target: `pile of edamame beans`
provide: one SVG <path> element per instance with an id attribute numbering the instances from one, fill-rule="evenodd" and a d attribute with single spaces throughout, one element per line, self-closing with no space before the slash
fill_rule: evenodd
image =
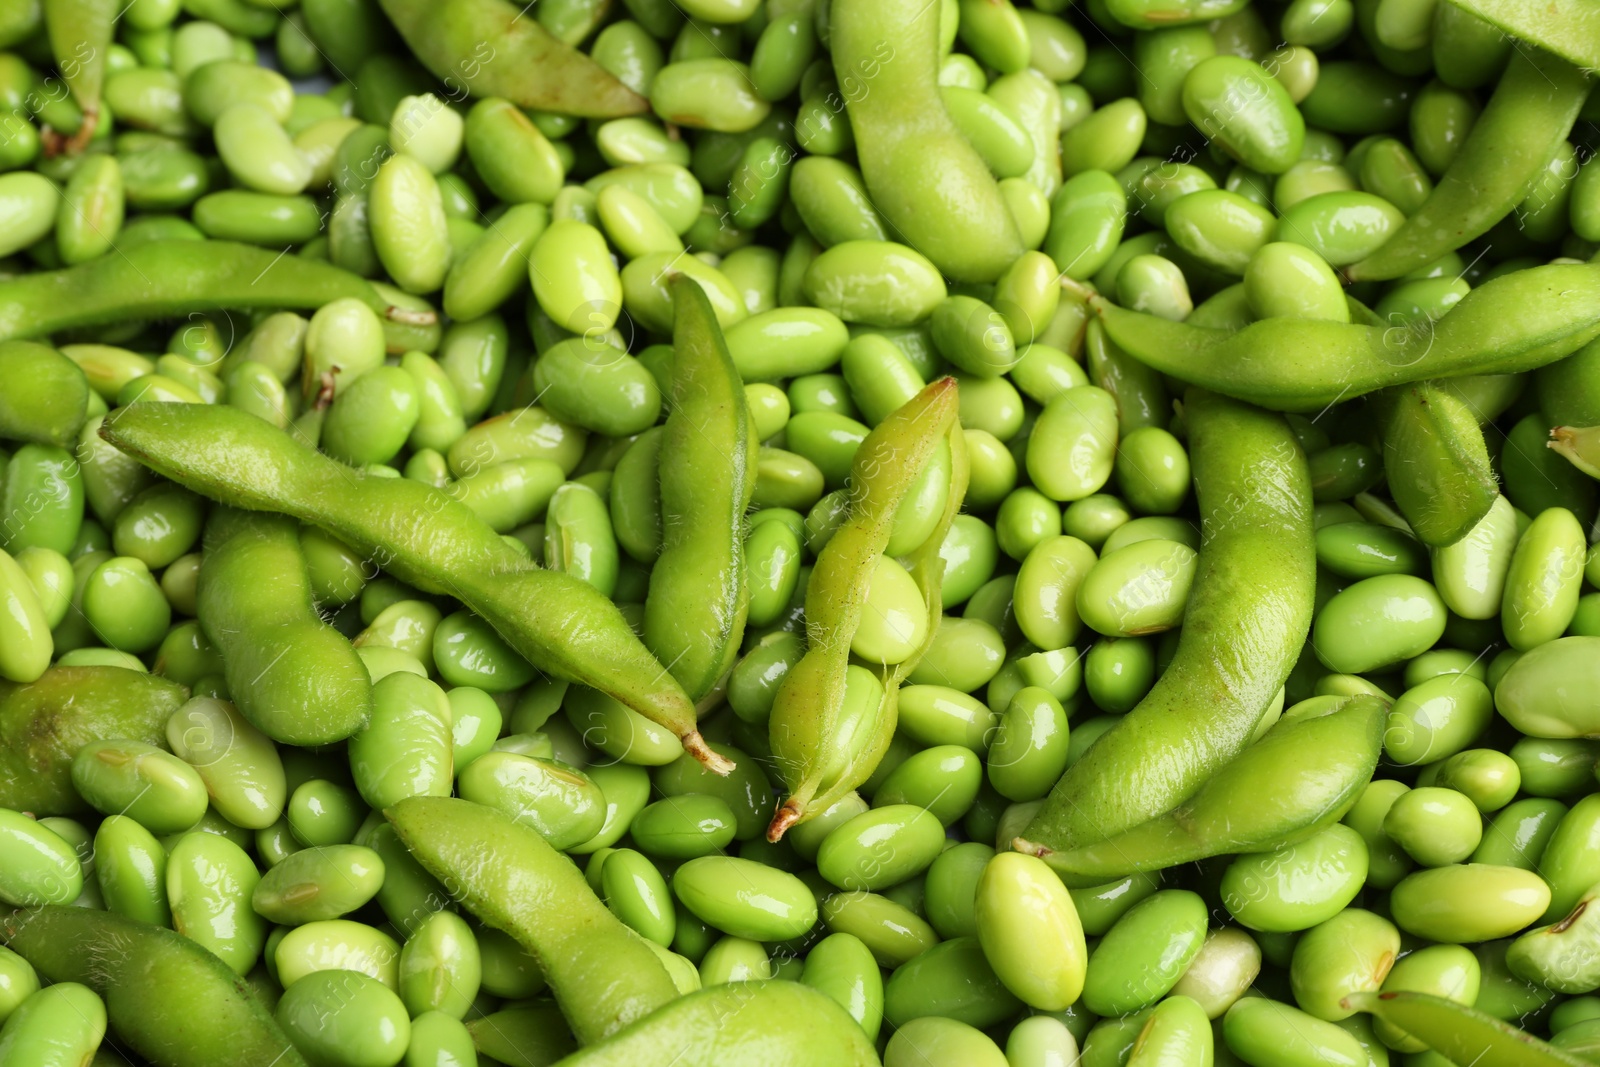
<path id="1" fill-rule="evenodd" d="M 1584 5 L 1494 0 L 653 0 L 0 0 L 0 1067 L 656 1067 L 1573 1067 L 1600 1061 L 1600 445 L 1600 31 Z"/>

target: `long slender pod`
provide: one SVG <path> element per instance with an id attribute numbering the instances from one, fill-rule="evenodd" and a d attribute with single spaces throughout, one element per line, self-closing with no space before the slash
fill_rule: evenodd
<path id="1" fill-rule="evenodd" d="M 651 571 L 643 634 L 645 642 L 695 701 L 706 695 L 734 663 L 744 632 L 749 600 L 744 557 L 744 518 L 755 484 L 755 448 L 743 386 L 704 290 L 681 274 L 671 282 L 675 311 L 671 406 L 662 435 L 660 470 L 663 548 Z"/>
<path id="2" fill-rule="evenodd" d="M 1506 69 L 1482 114 L 1478 117 L 1455 159 L 1421 207 L 1374 253 L 1345 270 L 1350 280 L 1382 280 L 1400 277 L 1479 237 L 1519 205 L 1569 133 L 1591 88 L 1586 72 L 1572 62 L 1533 46 L 1514 47 Z M 1515 5 L 1496 0 L 1485 7 L 1519 6 L 1531 10 L 1535 3 Z M 1600 13 L 1588 21 L 1600 28 Z M 1556 6 L 1539 2 L 1541 8 Z"/>
<path id="3" fill-rule="evenodd" d="M 697 730 L 693 706 L 681 688 L 634 635 L 617 607 L 595 587 L 566 573 L 534 567 L 462 503 L 423 483 L 366 475 L 303 446 L 286 433 L 245 412 L 222 406 L 145 403 L 120 408 L 108 417 L 100 432 L 108 441 L 173 480 L 224 504 L 290 515 L 343 538 L 384 569 L 425 591 L 451 594 L 489 621 L 508 643 L 540 669 L 603 691 L 674 733 L 706 765 L 725 774 L 731 765 L 704 745 Z"/>
<path id="4" fill-rule="evenodd" d="M 1038 849 L 1071 850 L 1101 841 L 1174 809 L 1247 746 L 1262 716 L 1302 650 L 1313 615 L 1315 569 L 1310 478 L 1304 454 L 1283 418 L 1202 390 L 1189 389 L 1183 401 L 1203 531 L 1198 563 L 1175 658 L 1144 698 L 1066 771 L 1022 836 Z"/>

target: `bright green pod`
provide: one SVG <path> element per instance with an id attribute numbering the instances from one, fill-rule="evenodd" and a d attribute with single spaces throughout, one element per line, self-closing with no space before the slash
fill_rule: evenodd
<path id="1" fill-rule="evenodd" d="M 92 742 L 79 750 L 72 763 L 72 778 L 75 788 L 91 805 L 108 814 L 126 814 L 157 835 L 181 832 L 193 827 L 205 812 L 208 801 L 204 782 L 194 769 L 171 754 L 144 743 L 126 740 Z"/>
<path id="2" fill-rule="evenodd" d="M 358 909 L 372 899 L 383 882 L 385 867 L 379 855 L 370 848 L 353 844 L 340 844 L 299 850 L 289 855 L 264 874 L 252 893 L 251 903 L 254 910 L 268 921 L 287 926 L 338 918 Z"/>
<path id="3" fill-rule="evenodd" d="M 556 417 L 613 438 L 631 436 L 651 427 L 660 414 L 661 395 L 653 376 L 635 358 L 608 345 L 574 337 L 548 348 L 533 366 L 533 385 L 543 405 Z"/>
<path id="4" fill-rule="evenodd" d="M 1163 890 L 1135 904 L 1112 926 L 1090 956 L 1084 985 L 1083 1004 L 1100 1015 L 1126 1014 L 1158 1001 L 1176 982 L 1202 948 L 1206 927 L 1204 905 L 1195 894 L 1180 890 Z"/>
<path id="5" fill-rule="evenodd" d="M 199 832 L 184 834 L 170 852 L 166 872 L 167 897 L 171 907 L 173 928 L 201 945 L 226 963 L 236 974 L 245 975 L 255 966 L 267 937 L 267 922 L 251 906 L 251 897 L 261 878 L 253 861 L 243 849 L 227 839 L 211 833 Z"/>
<path id="6" fill-rule="evenodd" d="M 352 776 L 363 798 L 374 810 L 381 810 L 406 797 L 416 795 L 449 795 L 453 773 L 453 742 L 450 726 L 450 705 L 442 690 L 429 680 L 398 671 L 373 684 L 373 711 L 366 724 L 349 739 L 348 746 Z"/>
<path id="7" fill-rule="evenodd" d="M 1347 826 L 1337 824 L 1299 842 L 1234 860 L 1223 873 L 1221 889 L 1224 904 L 1234 917 L 1249 928 L 1267 931 L 1305 930 L 1336 914 L 1359 892 L 1367 874 L 1367 848 L 1361 836 Z"/>
<path id="8" fill-rule="evenodd" d="M 439 1013 L 453 1019 L 464 1019 L 479 991 L 482 967 L 478 941 L 466 921 L 451 911 L 435 911 L 421 920 L 402 946 L 397 969 L 398 993 L 414 1019 L 426 1013 Z"/>
<path id="9" fill-rule="evenodd" d="M 607 810 L 602 792 L 583 772 L 560 762 L 502 751 L 491 751 L 461 770 L 458 789 L 463 798 L 502 811 L 539 832 L 555 848 L 564 849 L 590 840 L 602 828 Z"/>
<path id="10" fill-rule="evenodd" d="M 232 824 L 246 829 L 265 829 L 280 818 L 287 797 L 283 767 L 273 742 L 242 717 L 229 703 L 207 697 L 196 697 L 175 711 L 166 726 L 167 740 L 174 754 L 195 768 L 204 783 L 214 809 Z"/>
<path id="11" fill-rule="evenodd" d="M 1470 863 L 1445 866 L 1416 872 L 1400 882 L 1391 893 L 1390 905 L 1395 923 L 1405 932 L 1433 941 L 1455 944 L 1486 941 L 1509 936 L 1534 922 L 1545 912 L 1550 900 L 1550 889 L 1537 874 L 1516 868 Z"/>

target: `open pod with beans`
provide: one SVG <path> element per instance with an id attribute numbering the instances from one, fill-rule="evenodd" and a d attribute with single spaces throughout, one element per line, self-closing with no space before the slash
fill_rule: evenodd
<path id="1" fill-rule="evenodd" d="M 1600 1062 L 1600 219 L 1600 14 L 1581 0 L 540 0 L 0 0 L 0 1067 L 1569 1067 Z"/>

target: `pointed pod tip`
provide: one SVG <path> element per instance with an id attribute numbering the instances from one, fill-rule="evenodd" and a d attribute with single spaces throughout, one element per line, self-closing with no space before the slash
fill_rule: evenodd
<path id="1" fill-rule="evenodd" d="M 709 771 L 723 777 L 728 775 L 737 767 L 734 762 L 711 749 L 698 730 L 691 730 L 680 737 L 683 748 Z"/>

